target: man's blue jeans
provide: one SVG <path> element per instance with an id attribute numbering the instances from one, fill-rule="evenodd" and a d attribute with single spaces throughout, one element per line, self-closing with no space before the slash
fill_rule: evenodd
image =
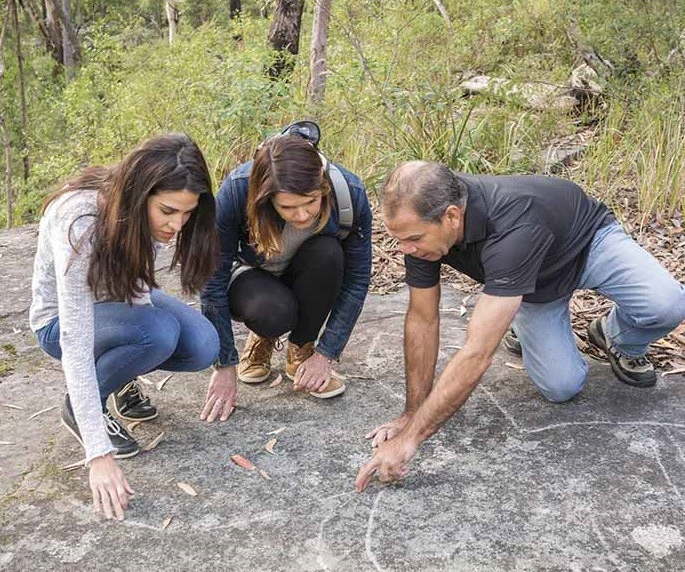
<path id="1" fill-rule="evenodd" d="M 645 354 L 650 343 L 665 336 L 685 319 L 685 288 L 671 276 L 652 256 L 626 235 L 617 222 L 598 229 L 591 242 L 586 263 L 579 280 L 578 289 L 592 289 L 614 301 L 615 305 L 607 317 L 606 333 L 615 347 L 626 356 L 635 357 Z M 569 400 L 583 388 L 588 367 L 575 343 L 571 326 L 568 298 L 544 304 L 522 303 L 512 325 L 522 345 L 524 366 L 532 380 L 548 400 L 558 402 Z"/>
<path id="2" fill-rule="evenodd" d="M 120 302 L 99 302 L 94 305 L 94 351 L 96 372 L 103 409 L 108 396 L 133 378 L 157 369 L 172 371 L 199 371 L 208 367 L 217 359 L 219 348 L 218 334 L 210 322 L 197 310 L 160 290 L 151 291 L 152 305 L 131 305 Z M 59 316 L 36 333 L 42 350 L 57 359 L 61 359 Z"/>

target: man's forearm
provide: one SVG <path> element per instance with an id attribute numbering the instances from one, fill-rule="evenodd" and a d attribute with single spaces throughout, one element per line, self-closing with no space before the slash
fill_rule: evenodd
<path id="1" fill-rule="evenodd" d="M 406 387 L 406 400 L 405 413 L 412 416 L 425 401 L 431 391 L 434 377 L 439 345 L 439 317 L 437 313 L 432 321 L 426 321 L 408 311 L 405 321 L 404 344 Z"/>
<path id="2" fill-rule="evenodd" d="M 403 432 L 417 445 L 424 441 L 440 429 L 444 423 L 452 417 L 468 398 L 491 363 L 491 357 L 462 350 L 451 360 L 422 403 Z"/>

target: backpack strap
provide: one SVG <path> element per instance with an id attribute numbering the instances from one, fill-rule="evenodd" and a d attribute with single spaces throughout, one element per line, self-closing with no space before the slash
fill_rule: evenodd
<path id="1" fill-rule="evenodd" d="M 342 173 L 334 164 L 328 162 L 328 174 L 335 192 L 338 211 L 340 229 L 337 236 L 343 241 L 348 235 L 353 226 L 354 216 L 350 190 L 346 180 Z"/>

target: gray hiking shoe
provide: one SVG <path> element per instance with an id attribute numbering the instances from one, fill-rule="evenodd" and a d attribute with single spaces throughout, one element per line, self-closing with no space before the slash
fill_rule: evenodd
<path id="1" fill-rule="evenodd" d="M 518 356 L 522 356 L 522 347 L 520 341 L 517 336 L 513 329 L 510 329 L 504 337 L 503 342 L 504 347 L 511 353 Z"/>
<path id="2" fill-rule="evenodd" d="M 611 343 L 605 334 L 606 322 L 606 316 L 602 316 L 592 321 L 588 327 L 588 336 L 591 343 L 604 351 L 615 374 L 620 380 L 629 385 L 643 388 L 655 386 L 656 381 L 656 374 L 653 366 L 646 356 L 630 357 L 621 354 Z"/>

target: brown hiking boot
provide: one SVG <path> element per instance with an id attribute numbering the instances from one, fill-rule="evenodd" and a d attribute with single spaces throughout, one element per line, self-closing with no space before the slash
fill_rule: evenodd
<path id="1" fill-rule="evenodd" d="M 289 341 L 286 356 L 286 373 L 287 377 L 294 381 L 297 370 L 301 364 L 314 354 L 314 342 L 310 342 L 300 346 Z M 346 388 L 343 380 L 336 372 L 332 372 L 328 382 L 316 391 L 308 392 L 313 396 L 322 399 L 327 399 L 342 394 Z"/>
<path id="2" fill-rule="evenodd" d="M 252 332 L 250 332 L 241 356 L 237 369 L 239 379 L 245 383 L 258 383 L 262 382 L 268 378 L 271 372 L 271 359 L 273 351 L 277 338 L 263 338 Z"/>

